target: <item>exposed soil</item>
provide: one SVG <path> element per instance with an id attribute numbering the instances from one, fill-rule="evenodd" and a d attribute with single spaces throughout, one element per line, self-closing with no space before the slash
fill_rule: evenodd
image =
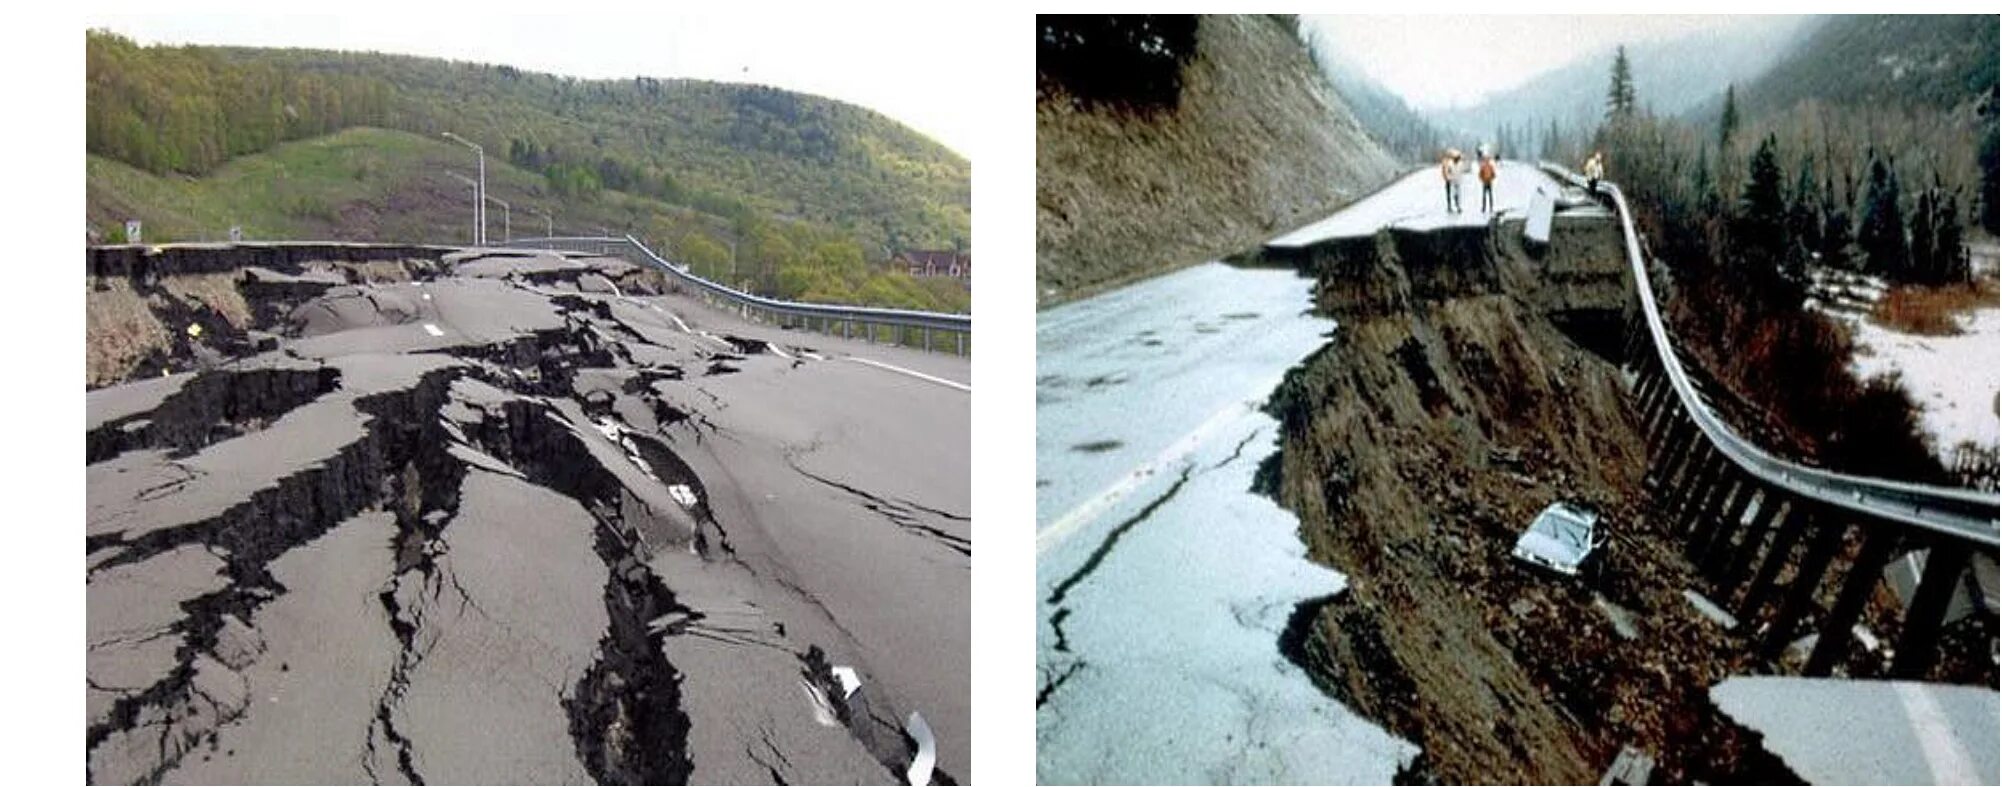
<path id="1" fill-rule="evenodd" d="M 1404 778 L 1415 782 L 1592 783 L 1628 743 L 1655 758 L 1658 783 L 1797 781 L 1707 702 L 1708 687 L 1744 666 L 1746 646 L 1695 612 L 1681 591 L 1704 587 L 1644 502 L 1645 445 L 1621 372 L 1607 354 L 1623 302 L 1619 232 L 1609 221 L 1560 219 L 1549 250 L 1523 249 L 1518 225 L 1429 233 L 1393 232 L 1313 251 L 1299 263 L 1319 275 L 1318 305 L 1340 323 L 1329 345 L 1290 373 L 1269 404 L 1285 429 L 1275 485 L 1278 499 L 1299 515 L 1311 556 L 1349 575 L 1349 593 L 1302 606 L 1281 647 L 1336 698 L 1420 745 L 1425 753 Z M 1582 579 L 1534 571 L 1509 557 L 1516 537 L 1543 507 L 1560 499 L 1597 506 L 1613 541 Z M 1607 605 L 1630 614 L 1638 637 L 1628 640 L 1617 631 Z"/>
<path id="2" fill-rule="evenodd" d="M 1044 305 L 1074 299 L 1144 277 L 1221 257 L 1352 200 L 1392 175 L 1395 163 L 1365 132 L 1314 64 L 1303 43 L 1279 21 L 1255 16 L 1205 16 L 1199 21 L 1196 56 L 1184 67 L 1182 94 L 1175 110 L 1141 116 L 1078 106 L 1062 94 L 1041 97 L 1037 106 L 1038 302 Z"/>

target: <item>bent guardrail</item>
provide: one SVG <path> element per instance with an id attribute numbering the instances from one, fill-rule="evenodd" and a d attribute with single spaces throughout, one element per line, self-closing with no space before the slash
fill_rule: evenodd
<path id="1" fill-rule="evenodd" d="M 1653 519 L 1667 534 L 1682 539 L 1685 553 L 1726 605 L 1736 600 L 1736 628 L 1752 633 L 1759 657 L 1777 662 L 1803 633 L 1801 624 L 1820 619 L 1807 630 L 1815 635 L 1801 670 L 1806 675 L 1828 675 L 1844 664 L 1853 676 L 1870 676 L 1884 669 L 1881 657 L 1855 658 L 1853 630 L 1888 575 L 1909 569 L 1909 582 L 1891 584 L 1904 605 L 1888 674 L 1903 679 L 1927 679 L 1939 661 L 1948 613 L 1956 597 L 1972 599 L 1961 608 L 1994 618 L 1994 602 L 1978 582 L 1964 583 L 1971 569 L 1992 575 L 2002 517 L 2002 497 L 1995 493 L 1847 474 L 1803 465 L 1770 454 L 1723 423 L 1701 393 L 1674 348 L 1625 196 L 1616 184 L 1601 180 L 1594 196 L 1609 199 L 1615 207 L 1634 286 L 1629 308 L 1626 364 L 1635 374 L 1632 390 L 1651 451 L 1645 478 L 1654 493 Z M 1585 188 L 1584 178 L 1546 161 L 1541 168 L 1563 181 Z M 1825 577 L 1840 578 L 1833 602 L 1823 607 Z M 1965 669 L 1949 678 L 1967 679 Z M 1778 608 L 1765 615 L 1775 597 Z"/>
<path id="2" fill-rule="evenodd" d="M 2002 497 L 1994 493 L 1846 474 L 1798 464 L 1773 456 L 1742 437 L 1716 417 L 1699 393 L 1670 346 L 1667 330 L 1624 195 L 1615 183 L 1602 180 L 1598 187 L 1616 206 L 1636 287 L 1651 338 L 1672 387 L 1706 438 L 1748 473 L 1798 494 L 1835 506 L 1941 532 L 1992 547 L 1998 545 L 1998 524 L 2002 524 Z M 1556 165 L 1544 163 L 1545 170 L 1581 188 L 1587 184 L 1583 178 Z"/>
<path id="3" fill-rule="evenodd" d="M 952 335 L 959 354 L 965 354 L 965 341 L 971 331 L 971 315 L 908 310 L 785 301 L 752 294 L 699 276 L 666 260 L 632 236 L 572 237 L 515 239 L 512 245 L 619 256 L 627 251 L 636 257 L 635 261 L 652 264 L 675 281 L 688 286 L 706 298 L 739 308 L 748 316 L 761 316 L 775 323 L 812 328 L 816 320 L 824 332 L 833 333 L 838 325 L 845 336 L 856 326 L 864 327 L 873 341 L 875 325 L 897 328 L 899 343 L 906 343 L 905 329 L 922 330 L 922 346 L 931 350 L 934 330 Z"/>

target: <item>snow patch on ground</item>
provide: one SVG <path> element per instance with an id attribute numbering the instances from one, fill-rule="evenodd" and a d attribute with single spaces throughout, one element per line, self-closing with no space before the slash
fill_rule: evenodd
<path id="1" fill-rule="evenodd" d="M 1953 336 L 1921 336 L 1888 329 L 1867 317 L 1870 309 L 1889 289 L 1881 278 L 1823 270 L 1810 271 L 1816 293 L 1808 305 L 1850 325 L 1857 347 L 1850 369 L 1859 380 L 1894 372 L 1900 373 L 1903 386 L 1920 408 L 1921 427 L 1933 442 L 1934 453 L 1949 462 L 1956 447 L 1965 441 L 1992 450 L 2002 441 L 2002 417 L 1996 413 L 1998 398 L 2002 392 L 2002 304 L 1958 317 L 1961 333 Z"/>
<path id="2" fill-rule="evenodd" d="M 1892 331 L 1864 318 L 1850 318 L 1859 350 L 1852 362 L 1852 370 L 1861 378 L 1899 371 L 1905 388 L 1920 407 L 1922 428 L 1933 439 L 1935 453 L 1946 457 L 1963 441 L 1992 449 L 2002 437 L 2002 419 L 1995 411 L 1997 396 L 2002 394 L 2002 375 L 1998 375 L 1998 347 L 2002 347 L 2002 309 L 1985 308 L 1960 318 L 1963 334 L 1943 337 L 1919 336 Z"/>

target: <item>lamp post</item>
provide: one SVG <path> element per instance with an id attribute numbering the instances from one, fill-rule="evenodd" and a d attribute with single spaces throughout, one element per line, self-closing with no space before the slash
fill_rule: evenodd
<path id="1" fill-rule="evenodd" d="M 478 180 L 476 187 L 478 194 L 475 204 L 475 220 L 477 228 L 476 245 L 484 246 L 486 242 L 485 232 L 486 224 L 486 217 L 484 205 L 485 194 L 484 179 L 484 152 L 481 146 L 446 130 L 441 135 L 473 149 L 477 156 L 478 168 Z"/>
<path id="2" fill-rule="evenodd" d="M 553 218 L 549 213 L 530 207 L 529 211 L 544 218 L 546 223 L 546 238 L 553 238 Z"/>
<path id="3" fill-rule="evenodd" d="M 459 173 L 447 170 L 446 174 L 472 187 L 474 191 L 474 217 L 475 221 L 472 240 L 472 245 L 477 246 L 485 245 L 480 240 L 480 223 L 481 215 L 480 206 L 482 201 L 480 198 L 479 183 L 475 180 Z"/>
<path id="4" fill-rule="evenodd" d="M 511 208 L 508 203 L 500 199 L 489 196 L 487 200 L 499 205 L 503 208 L 504 221 L 504 237 L 503 244 L 511 244 Z"/>

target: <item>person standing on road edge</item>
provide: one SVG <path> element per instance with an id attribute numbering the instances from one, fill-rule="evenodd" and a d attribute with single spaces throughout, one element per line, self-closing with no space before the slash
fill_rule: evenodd
<path id="1" fill-rule="evenodd" d="M 1461 155 L 1457 149 L 1448 149 L 1441 162 L 1440 169 L 1444 183 L 1447 208 L 1447 213 L 1456 213 L 1460 211 L 1457 177 L 1458 165 Z"/>
<path id="2" fill-rule="evenodd" d="M 1482 157 L 1479 169 L 1479 177 L 1482 184 L 1482 213 L 1488 213 L 1493 211 L 1493 182 L 1496 176 L 1496 165 L 1494 157 L 1490 154 Z"/>
<path id="3" fill-rule="evenodd" d="M 1603 152 L 1595 151 L 1586 161 L 1584 165 L 1584 174 L 1588 181 L 1588 190 L 1594 193 L 1598 192 L 1598 184 L 1604 173 Z"/>

